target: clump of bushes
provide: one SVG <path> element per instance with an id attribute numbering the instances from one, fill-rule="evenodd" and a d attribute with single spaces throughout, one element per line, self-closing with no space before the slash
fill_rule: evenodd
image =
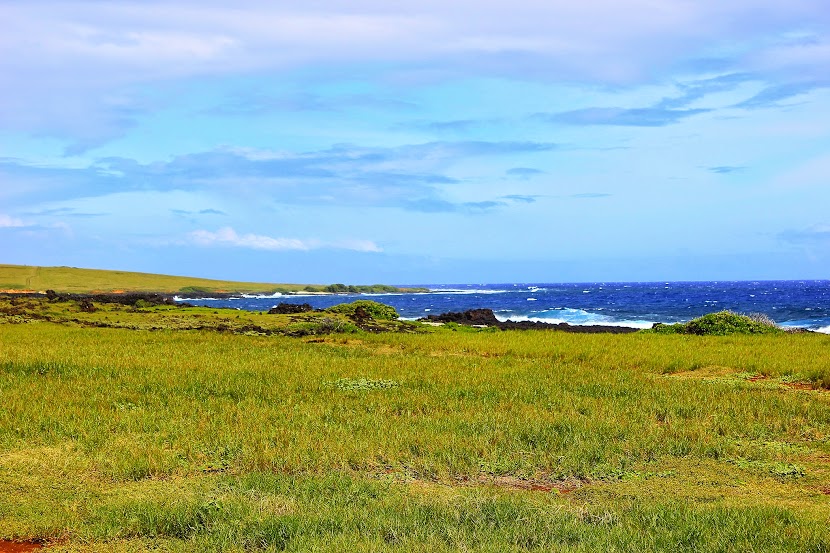
<path id="1" fill-rule="evenodd" d="M 359 315 L 365 316 L 367 315 L 373 319 L 380 320 L 394 320 L 399 317 L 394 307 L 370 300 L 358 300 L 353 302 L 336 305 L 325 309 L 326 312 L 337 313 L 352 317 Z"/>
<path id="2" fill-rule="evenodd" d="M 770 319 L 764 315 L 755 314 L 751 316 L 744 315 L 728 311 L 714 312 L 695 319 L 687 323 L 681 323 L 669 325 L 658 324 L 645 332 L 661 334 L 681 334 L 704 335 L 714 335 L 718 336 L 734 334 L 773 334 L 785 332 Z"/>

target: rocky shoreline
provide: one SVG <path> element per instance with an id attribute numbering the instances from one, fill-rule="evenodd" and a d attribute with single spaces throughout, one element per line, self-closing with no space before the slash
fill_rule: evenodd
<path id="1" fill-rule="evenodd" d="M 532 321 L 501 321 L 497 319 L 491 309 L 473 309 L 462 312 L 450 312 L 439 315 L 430 315 L 418 320 L 423 322 L 442 323 L 453 323 L 470 326 L 495 327 L 505 330 L 554 330 L 575 333 L 604 333 L 623 334 L 636 332 L 640 329 L 628 327 L 604 325 L 571 325 L 567 323 L 548 323 Z"/>

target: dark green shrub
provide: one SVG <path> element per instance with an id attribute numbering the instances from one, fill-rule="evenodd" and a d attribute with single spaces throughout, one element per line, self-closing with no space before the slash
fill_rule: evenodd
<path id="1" fill-rule="evenodd" d="M 336 305 L 328 308 L 324 311 L 335 313 L 339 313 L 349 316 L 354 316 L 356 311 L 360 308 L 373 319 L 382 320 L 394 320 L 399 318 L 395 308 L 381 303 L 369 300 L 358 300 L 353 302 Z"/>

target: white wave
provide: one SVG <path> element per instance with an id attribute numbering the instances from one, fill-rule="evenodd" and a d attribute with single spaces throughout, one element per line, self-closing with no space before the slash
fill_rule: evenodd
<path id="1" fill-rule="evenodd" d="M 526 298 L 526 301 L 537 301 L 537 299 L 535 298 Z"/>
<path id="2" fill-rule="evenodd" d="M 651 328 L 655 321 L 635 320 L 617 320 L 609 316 L 592 313 L 580 309 L 562 308 L 537 312 L 533 315 L 521 315 L 510 312 L 500 312 L 496 315 L 497 319 L 503 322 L 509 321 L 520 322 L 526 321 L 553 324 L 566 323 L 577 326 L 585 326 L 596 325 L 638 328 Z"/>
<path id="3" fill-rule="evenodd" d="M 826 326 L 815 329 L 815 332 L 827 334 L 830 334 L 830 325 Z"/>
<path id="4" fill-rule="evenodd" d="M 510 292 L 509 290 L 497 290 L 475 289 L 451 289 L 430 289 L 428 293 L 443 294 L 456 294 L 460 295 L 465 294 L 498 294 Z"/>
<path id="5" fill-rule="evenodd" d="M 241 294 L 242 298 L 249 299 L 271 299 L 283 297 L 285 295 L 279 292 L 274 293 L 269 295 L 265 294 Z"/>
<path id="6" fill-rule="evenodd" d="M 650 321 L 629 321 L 625 320 L 621 321 L 584 321 L 580 322 L 559 318 L 531 317 L 518 315 L 514 315 L 509 317 L 496 317 L 502 322 L 510 321 L 517 322 L 537 322 L 551 324 L 555 324 L 566 323 L 573 326 L 591 326 L 595 325 L 619 327 L 625 327 L 641 329 L 651 329 L 654 323 Z"/>
<path id="7" fill-rule="evenodd" d="M 204 300 L 207 301 L 220 301 L 224 300 L 221 298 L 207 297 L 185 298 L 179 296 L 174 296 L 173 299 L 174 301 L 179 302 L 200 301 Z"/>

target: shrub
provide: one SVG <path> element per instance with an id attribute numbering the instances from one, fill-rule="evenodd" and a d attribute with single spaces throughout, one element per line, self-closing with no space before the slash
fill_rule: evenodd
<path id="1" fill-rule="evenodd" d="M 770 318 L 762 314 L 754 314 L 750 316 L 738 314 L 730 311 L 720 311 L 722 312 L 711 313 L 695 319 L 685 324 L 680 323 L 671 325 L 657 324 L 651 329 L 646 330 L 645 332 L 660 334 L 682 334 L 705 335 L 753 334 L 770 334 L 783 332 Z"/>
<path id="2" fill-rule="evenodd" d="M 642 332 L 661 334 L 686 334 L 686 325 L 681 323 L 675 324 L 670 324 L 656 323 L 651 329 L 647 329 Z"/>
<path id="3" fill-rule="evenodd" d="M 715 313 L 708 314 L 687 323 L 686 332 L 690 334 L 701 335 L 755 334 L 767 334 L 781 332 L 776 326 L 754 320 L 746 315 L 742 315 L 729 311 L 723 311 Z"/>
<path id="4" fill-rule="evenodd" d="M 299 322 L 287 325 L 283 330 L 283 334 L 288 336 L 299 337 L 314 335 L 324 335 L 336 333 L 355 333 L 360 330 L 354 324 L 341 320 L 325 318 L 317 321 Z"/>
<path id="5" fill-rule="evenodd" d="M 384 320 L 394 320 L 399 317 L 394 307 L 370 300 L 358 300 L 353 302 L 336 305 L 328 308 L 324 311 L 335 313 L 339 313 L 348 316 L 354 316 L 357 310 L 360 308 L 373 319 Z"/>

